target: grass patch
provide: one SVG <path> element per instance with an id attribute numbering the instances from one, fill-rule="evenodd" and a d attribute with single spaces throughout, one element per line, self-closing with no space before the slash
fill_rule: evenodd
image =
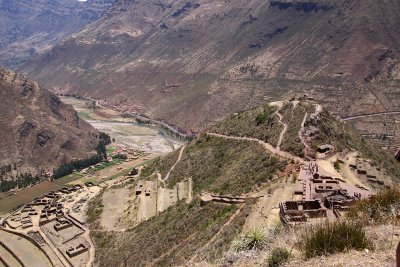
<path id="1" fill-rule="evenodd" d="M 131 171 L 131 167 L 130 169 L 127 169 L 117 173 L 107 178 L 106 180 L 113 180 L 119 178 L 119 177 L 128 175 Z"/>
<path id="2" fill-rule="evenodd" d="M 337 222 L 320 224 L 306 229 L 302 237 L 303 242 L 301 246 L 305 256 L 307 259 L 313 257 L 333 254 L 346 251 L 353 249 L 355 250 L 372 249 L 373 247 L 372 242 L 367 237 L 365 231 L 360 224 L 346 221 L 341 221 Z"/>
<path id="3" fill-rule="evenodd" d="M 399 215 L 400 193 L 399 189 L 391 189 L 381 192 L 376 195 L 371 196 L 371 198 L 359 201 L 352 206 L 346 216 L 350 219 L 359 221 L 365 224 L 373 224 L 392 223 L 397 224 L 400 216 Z"/>
<path id="4" fill-rule="evenodd" d="M 335 169 L 335 170 L 339 172 L 341 168 L 340 162 L 337 160 L 336 160 L 333 165 Z"/>
<path id="5" fill-rule="evenodd" d="M 70 186 L 72 186 L 78 184 L 83 184 L 89 182 L 91 182 L 96 185 L 99 184 L 99 180 L 97 178 L 87 177 L 83 177 L 78 179 L 77 179 L 70 182 L 65 185 Z"/>
<path id="6" fill-rule="evenodd" d="M 181 160 L 171 173 L 167 186 L 171 188 L 181 181 L 192 176 L 194 195 L 204 191 L 208 191 L 217 194 L 241 195 L 271 180 L 278 170 L 283 170 L 288 162 L 279 159 L 267 153 L 263 147 L 256 142 L 224 139 L 203 134 L 203 135 L 189 143 L 186 147 Z"/>
<path id="7" fill-rule="evenodd" d="M 83 111 L 79 111 L 81 112 L 78 112 L 78 116 L 82 119 L 88 121 L 86 120 L 90 120 L 92 119 L 92 115 L 91 117 L 90 112 Z"/>
<path id="8" fill-rule="evenodd" d="M 291 255 L 290 251 L 288 249 L 280 247 L 277 247 L 272 250 L 270 255 L 268 258 L 268 267 L 278 267 L 287 262 L 288 262 Z"/>
<path id="9" fill-rule="evenodd" d="M 273 145 L 277 145 L 281 131 L 283 130 L 283 126 L 279 122 L 279 117 L 275 113 L 277 108 L 269 105 L 265 105 L 254 109 L 236 114 L 229 117 L 210 129 L 210 132 L 233 136 L 246 137 L 255 138 L 264 141 Z"/>
<path id="10" fill-rule="evenodd" d="M 179 153 L 180 150 L 178 149 L 164 156 L 156 158 L 156 159 L 150 161 L 147 165 L 147 166 L 142 169 L 140 177 L 142 179 L 148 180 L 149 177 L 152 177 L 153 174 L 158 171 L 161 175 L 162 177 L 166 177 L 165 176 L 178 159 Z"/>
<path id="11" fill-rule="evenodd" d="M 83 175 L 79 173 L 75 173 L 68 175 L 58 179 L 54 180 L 54 182 L 55 184 L 64 186 L 65 185 L 71 184 L 71 182 L 75 181 L 83 177 Z"/>
<path id="12" fill-rule="evenodd" d="M 110 161 L 99 163 L 101 164 L 97 166 L 97 164 L 88 169 L 88 172 L 91 173 L 95 173 L 99 171 L 115 165 L 122 162 L 120 159 L 116 159 L 112 161 Z"/>
<path id="13" fill-rule="evenodd" d="M 110 145 L 112 146 L 107 146 L 107 149 L 106 147 L 107 154 L 111 154 L 112 153 L 118 149 L 118 147 L 116 146 Z"/>
<path id="14" fill-rule="evenodd" d="M 97 232 L 93 229 L 91 234 L 96 246 L 96 263 L 102 266 L 175 266 L 184 264 L 203 247 L 203 249 L 199 256 L 200 258 L 211 262 L 227 251 L 236 233 L 240 231 L 245 221 L 246 216 L 250 209 L 243 208 L 235 218 L 218 236 L 215 240 L 205 247 L 206 244 L 218 233 L 221 228 L 237 210 L 239 206 L 232 206 L 228 210 L 226 205 L 215 203 L 209 203 L 206 205 L 201 205 L 200 200 L 196 199 L 190 205 L 180 201 L 176 206 L 171 207 L 157 216 L 150 219 L 140 224 L 136 227 L 123 233 L 113 232 Z"/>
<path id="15" fill-rule="evenodd" d="M 87 221 L 90 225 L 91 228 L 95 229 L 99 229 L 100 225 L 99 220 L 102 213 L 104 207 L 102 203 L 102 198 L 104 193 L 103 189 L 101 192 L 91 199 L 88 203 L 87 214 L 86 212 L 87 217 Z"/>

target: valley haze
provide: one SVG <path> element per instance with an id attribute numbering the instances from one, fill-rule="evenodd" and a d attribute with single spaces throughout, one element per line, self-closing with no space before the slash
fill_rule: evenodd
<path id="1" fill-rule="evenodd" d="M 0 267 L 17 266 L 88 267 L 99 266 L 215 266 L 236 267 L 259 266 L 331 266 L 395 266 L 400 264 L 400 225 L 400 1 L 393 0 L 30 0 L 0 0 Z"/>

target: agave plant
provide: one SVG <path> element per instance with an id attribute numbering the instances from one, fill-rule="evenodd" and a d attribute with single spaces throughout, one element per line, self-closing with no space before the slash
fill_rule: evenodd
<path id="1" fill-rule="evenodd" d="M 262 248 L 265 243 L 266 238 L 265 234 L 263 230 L 259 228 L 253 228 L 243 236 L 234 242 L 233 247 L 236 252 L 240 251 L 249 250 L 259 249 Z"/>

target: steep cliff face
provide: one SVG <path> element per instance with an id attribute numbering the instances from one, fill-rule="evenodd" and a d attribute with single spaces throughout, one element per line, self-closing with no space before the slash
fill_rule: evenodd
<path id="1" fill-rule="evenodd" d="M 81 2 L 77 0 L 0 0 L 0 65 L 15 68 L 19 66 L 29 59 L 35 54 L 49 48 L 52 45 L 58 42 L 66 36 L 82 29 L 85 25 L 98 19 L 115 0 L 102 0 L 98 1 L 92 0 Z"/>
<path id="2" fill-rule="evenodd" d="M 39 87 L 37 83 L 28 80 L 22 75 L 0 68 L 0 97 L 1 101 L 0 110 L 0 179 L 10 179 L 30 173 L 34 175 L 50 171 L 59 164 L 68 162 L 75 158 L 85 158 L 93 152 L 98 142 L 98 132 L 90 125 L 79 118 L 72 106 L 63 104 L 58 97 L 46 90 Z"/>
<path id="3" fill-rule="evenodd" d="M 373 112 L 400 109 L 400 104 L 397 86 L 400 76 L 398 61 L 399 55 L 400 4 L 394 0 L 379 2 L 370 0 L 308 1 L 266 1 L 262 0 L 240 1 L 223 1 L 197 0 L 188 2 L 167 0 L 135 1 L 121 1 L 116 2 L 101 19 L 90 25 L 78 34 L 64 41 L 46 53 L 39 55 L 23 67 L 22 71 L 38 80 L 48 87 L 60 92 L 71 92 L 97 98 L 110 105 L 160 118 L 185 129 L 202 129 L 233 112 L 260 105 L 266 100 L 305 94 L 312 95 L 333 111 L 343 116 L 362 113 L 366 110 Z"/>

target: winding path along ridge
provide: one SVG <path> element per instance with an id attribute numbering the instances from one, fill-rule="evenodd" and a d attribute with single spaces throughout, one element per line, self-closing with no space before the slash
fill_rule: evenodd
<path id="1" fill-rule="evenodd" d="M 235 140 L 242 140 L 256 142 L 260 144 L 267 150 L 271 153 L 286 159 L 293 160 L 303 164 L 306 162 L 301 158 L 293 155 L 287 152 L 278 149 L 272 146 L 271 144 L 267 143 L 255 138 L 229 136 L 220 134 L 212 133 L 207 133 L 207 135 L 228 139 Z"/>

